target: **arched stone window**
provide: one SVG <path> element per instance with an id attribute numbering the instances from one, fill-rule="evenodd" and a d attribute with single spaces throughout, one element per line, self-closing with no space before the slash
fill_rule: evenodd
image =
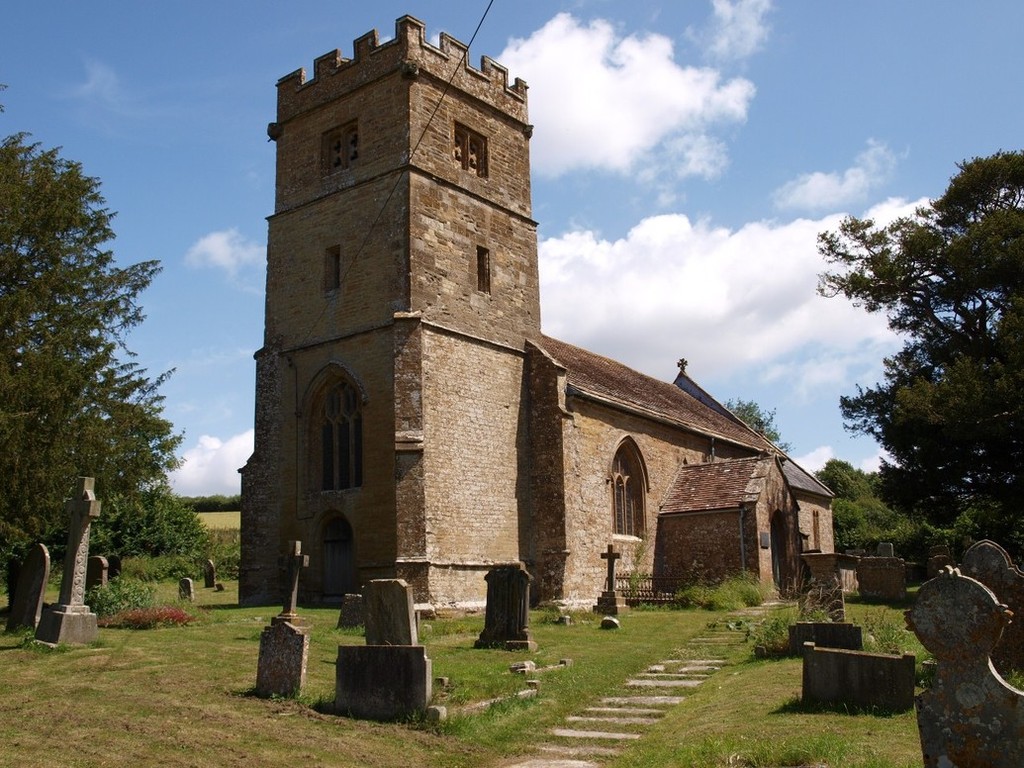
<path id="1" fill-rule="evenodd" d="M 645 474 L 641 456 L 635 443 L 627 438 L 618 448 L 613 461 L 611 482 L 613 497 L 613 518 L 615 534 L 641 537 L 644 533 L 645 509 Z"/>
<path id="2" fill-rule="evenodd" d="M 344 490 L 362 486 L 363 463 L 361 398 L 356 388 L 346 381 L 338 381 L 329 385 L 313 418 L 319 422 L 320 484 L 321 490 Z"/>

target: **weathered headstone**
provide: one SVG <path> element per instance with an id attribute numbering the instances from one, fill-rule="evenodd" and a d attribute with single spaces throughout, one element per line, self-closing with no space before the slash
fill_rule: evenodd
<path id="1" fill-rule="evenodd" d="M 865 599 L 891 602 L 899 602 L 906 599 L 906 572 L 905 563 L 902 558 L 872 557 L 864 557 L 859 560 L 857 568 L 857 575 L 860 595 Z"/>
<path id="2" fill-rule="evenodd" d="M 214 588 L 216 584 L 216 567 L 212 560 L 207 559 L 204 564 L 204 587 L 208 589 Z"/>
<path id="3" fill-rule="evenodd" d="M 892 542 L 878 542 L 876 549 L 876 557 L 890 558 L 895 557 L 894 546 Z"/>
<path id="4" fill-rule="evenodd" d="M 935 578 L 944 568 L 956 565 L 948 547 L 944 545 L 937 545 L 930 548 L 927 566 L 927 579 Z"/>
<path id="5" fill-rule="evenodd" d="M 107 555 L 108 567 L 108 579 L 112 579 L 120 577 L 122 569 L 122 561 L 120 556 L 116 555 Z"/>
<path id="6" fill-rule="evenodd" d="M 60 643 L 75 644 L 89 644 L 98 638 L 97 617 L 84 602 L 86 572 L 89 547 L 89 533 L 92 520 L 100 515 L 101 502 L 97 501 L 94 492 L 94 479 L 90 477 L 79 477 L 76 495 L 65 504 L 70 518 L 66 555 L 64 561 L 60 596 L 57 604 L 44 610 L 37 627 L 35 637 L 38 641 L 53 645 Z"/>
<path id="7" fill-rule="evenodd" d="M 896 655 L 874 654 L 835 648 L 820 648 L 810 641 L 803 645 L 802 701 L 810 703 L 844 704 L 866 708 L 876 707 L 894 711 L 908 710 L 913 706 L 915 682 L 915 656 L 911 654 Z"/>
<path id="8" fill-rule="evenodd" d="M 193 579 L 186 577 L 179 580 L 179 599 L 182 601 L 191 602 L 195 602 L 195 589 Z"/>
<path id="9" fill-rule="evenodd" d="M 475 644 L 476 648 L 491 647 L 501 647 L 511 650 L 536 650 L 537 644 L 531 638 L 529 626 L 529 585 L 531 578 L 525 568 L 520 564 L 495 567 L 485 577 L 487 584 L 487 598 L 484 629 Z"/>
<path id="10" fill-rule="evenodd" d="M 1019 768 L 1021 759 L 1020 748 L 1024 741 L 1024 693 L 1009 686 L 990 663 L 990 655 L 1010 618 L 1009 612 L 989 589 L 978 581 L 950 568 L 921 586 L 914 608 L 906 612 L 907 624 L 936 659 L 936 676 L 931 686 L 916 698 L 917 716 L 925 768 L 953 767 Z"/>
<path id="11" fill-rule="evenodd" d="M 613 545 L 609 544 L 606 551 L 600 554 L 601 559 L 606 559 L 607 565 L 606 588 L 599 597 L 593 612 L 614 616 L 628 608 L 624 598 L 616 589 L 616 561 L 621 558 L 621 553 L 617 551 Z"/>
<path id="12" fill-rule="evenodd" d="M 306 678 L 310 628 L 299 625 L 299 618 L 296 612 L 299 579 L 303 568 L 308 567 L 309 557 L 301 554 L 301 541 L 291 541 L 287 559 L 286 598 L 282 611 L 261 634 L 257 676 L 256 694 L 263 697 L 276 696 L 290 697 L 300 694 Z"/>
<path id="13" fill-rule="evenodd" d="M 1004 630 L 1000 640 L 992 652 L 991 657 L 996 669 L 1005 676 L 1013 670 L 1024 671 L 1024 572 L 1013 564 L 1011 557 L 1000 545 L 987 539 L 973 544 L 964 554 L 961 573 L 982 583 L 994 593 L 999 602 L 1007 606 L 1014 618 Z"/>
<path id="14" fill-rule="evenodd" d="M 339 645 L 337 658 L 335 710 L 339 714 L 378 720 L 391 720 L 425 712 L 432 694 L 432 662 L 426 655 L 424 647 L 416 644 L 417 637 L 412 590 L 403 580 L 374 580 L 367 583 L 365 590 L 365 621 L 367 646 Z"/>
<path id="15" fill-rule="evenodd" d="M 50 557 L 45 545 L 38 543 L 30 549 L 18 574 L 15 593 L 11 605 L 7 626 L 8 631 L 23 627 L 36 628 L 42 614 L 44 595 L 50 572 Z"/>
<path id="16" fill-rule="evenodd" d="M 87 563 L 86 586 L 87 591 L 95 587 L 102 587 L 107 585 L 108 581 L 108 563 L 107 558 L 100 556 L 90 556 Z"/>
<path id="17" fill-rule="evenodd" d="M 364 603 L 362 594 L 344 594 L 338 622 L 336 628 L 352 628 L 364 625 L 365 618 Z"/>
<path id="18" fill-rule="evenodd" d="M 365 636 L 367 645 L 416 645 L 418 641 L 417 629 L 412 591 L 406 582 L 400 579 L 369 580 L 365 589 Z"/>

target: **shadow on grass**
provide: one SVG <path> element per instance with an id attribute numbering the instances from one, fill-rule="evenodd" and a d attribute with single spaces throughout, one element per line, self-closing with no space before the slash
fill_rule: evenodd
<path id="1" fill-rule="evenodd" d="M 912 710 L 902 710 L 873 706 L 865 707 L 839 702 L 826 703 L 822 702 L 805 702 L 798 697 L 794 697 L 770 713 L 773 714 L 839 714 L 855 716 L 860 715 L 866 715 L 886 718 L 900 716 Z"/>

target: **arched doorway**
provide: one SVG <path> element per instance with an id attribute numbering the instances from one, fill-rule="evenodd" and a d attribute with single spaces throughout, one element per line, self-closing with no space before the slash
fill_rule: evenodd
<path id="1" fill-rule="evenodd" d="M 323 543 L 323 598 L 325 602 L 341 602 L 344 594 L 357 592 L 357 587 L 352 528 L 344 517 L 339 516 L 330 520 L 324 528 Z"/>
<path id="2" fill-rule="evenodd" d="M 770 536 L 772 571 L 774 582 L 777 588 L 782 588 L 783 566 L 783 558 L 785 554 L 785 528 L 780 511 L 776 511 L 772 516 L 770 526 Z"/>

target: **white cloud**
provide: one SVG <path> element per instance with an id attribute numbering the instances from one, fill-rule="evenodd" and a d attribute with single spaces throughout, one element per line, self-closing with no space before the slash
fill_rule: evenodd
<path id="1" fill-rule="evenodd" d="M 86 81 L 73 90 L 73 94 L 77 99 L 103 104 L 116 111 L 121 111 L 125 101 L 126 97 L 117 74 L 112 68 L 98 61 L 90 60 L 85 63 L 86 71 Z"/>
<path id="2" fill-rule="evenodd" d="M 814 211 L 835 210 L 840 207 L 865 201 L 869 193 L 887 180 L 896 166 L 897 157 L 885 144 L 872 139 L 865 150 L 858 155 L 851 167 L 842 172 L 816 172 L 805 174 L 785 184 L 774 193 L 775 205 L 780 208 Z"/>
<path id="3" fill-rule="evenodd" d="M 216 437 L 205 435 L 200 437 L 197 444 L 183 453 L 181 466 L 170 474 L 170 481 L 173 489 L 177 494 L 187 496 L 224 494 L 233 495 L 240 492 L 240 477 L 237 470 L 246 463 L 253 450 L 255 431 L 251 429 L 224 441 Z"/>
<path id="4" fill-rule="evenodd" d="M 234 228 L 212 232 L 202 237 L 189 248 L 185 255 L 185 265 L 196 268 L 212 268 L 222 270 L 236 286 L 251 291 L 259 291 L 259 285 L 255 268 L 263 266 L 265 255 L 265 246 L 248 240 Z"/>
<path id="5" fill-rule="evenodd" d="M 899 345 L 882 316 L 870 315 L 841 298 L 829 299 L 816 295 L 817 274 L 826 268 L 816 246 L 818 233 L 839 226 L 841 214 L 782 223 L 754 222 L 734 231 L 676 214 L 647 217 L 620 240 L 601 239 L 593 231 L 574 231 L 539 243 L 544 332 L 609 356 L 657 378 L 671 379 L 676 359 L 687 357 L 691 374 L 701 381 L 739 373 L 792 382 L 794 393 L 852 380 L 851 373 L 877 369 L 880 359 Z"/>
<path id="6" fill-rule="evenodd" d="M 536 128 L 531 144 L 532 167 L 540 175 L 556 176 L 575 170 L 593 169 L 617 173 L 656 168 L 660 174 L 714 176 L 725 166 L 724 144 L 713 135 L 716 127 L 744 122 L 755 91 L 753 83 L 741 78 L 726 80 L 714 69 L 682 66 L 675 61 L 671 39 L 658 34 L 619 36 L 609 22 L 597 19 L 584 26 L 568 13 L 560 13 L 527 39 L 513 39 L 497 58 L 515 75 L 530 83 L 530 117 Z"/>
<path id="7" fill-rule="evenodd" d="M 765 18 L 772 9 L 771 0 L 713 0 L 714 20 L 709 36 L 708 53 L 716 59 L 729 60 L 743 59 L 758 51 L 767 39 L 770 30 Z"/>
<path id="8" fill-rule="evenodd" d="M 831 446 L 821 446 L 808 453 L 798 457 L 793 457 L 794 461 L 803 468 L 813 473 L 819 471 L 831 459 L 835 458 L 834 452 Z"/>

